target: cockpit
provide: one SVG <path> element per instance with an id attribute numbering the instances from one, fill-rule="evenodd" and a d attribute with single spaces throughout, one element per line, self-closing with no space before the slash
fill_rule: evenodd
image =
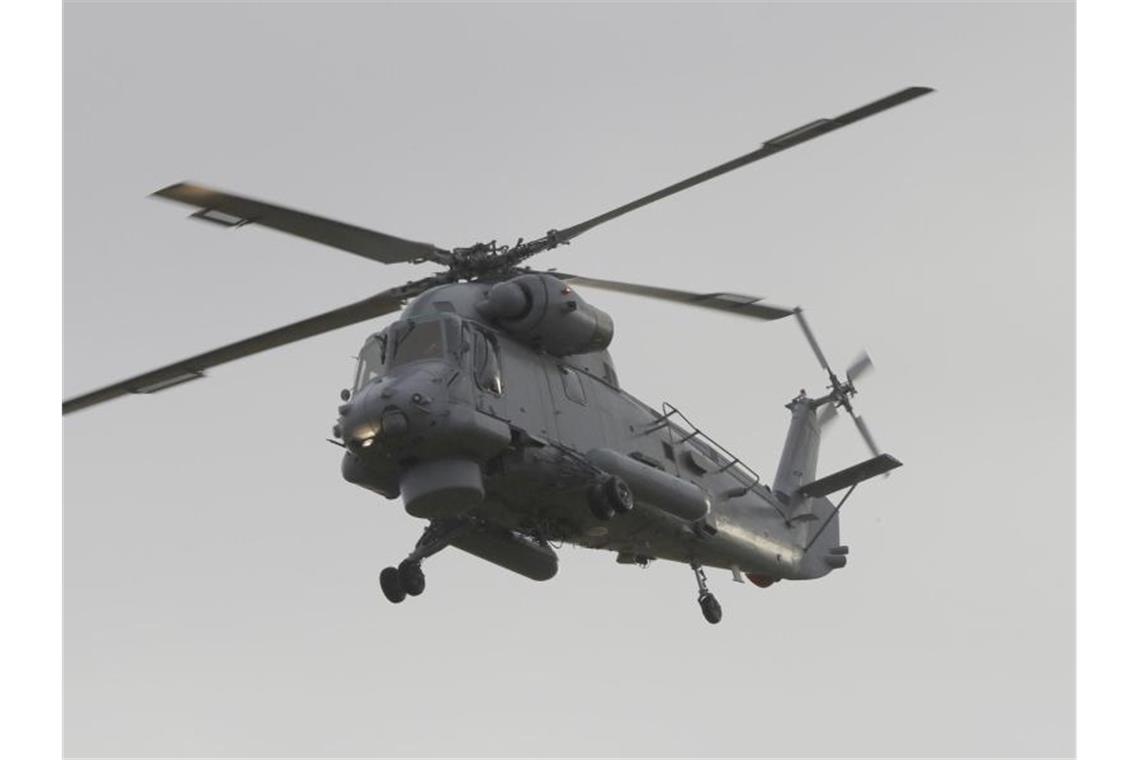
<path id="1" fill-rule="evenodd" d="M 360 351 L 353 391 L 358 391 L 367 384 L 399 366 L 425 360 L 443 360 L 446 356 L 446 350 L 450 344 L 454 349 L 458 349 L 458 340 L 450 341 L 448 335 L 453 332 L 458 336 L 458 324 L 454 330 L 448 330 L 444 319 L 428 320 L 402 320 L 369 337 Z"/>

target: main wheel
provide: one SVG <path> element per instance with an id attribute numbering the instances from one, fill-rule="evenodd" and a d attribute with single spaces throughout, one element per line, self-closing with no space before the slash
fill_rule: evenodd
<path id="1" fill-rule="evenodd" d="M 403 601 L 406 596 L 406 592 L 401 584 L 399 571 L 394 567 L 386 567 L 381 572 L 379 576 L 379 582 L 384 595 L 391 603 L 398 603 Z"/>
<path id="2" fill-rule="evenodd" d="M 417 596 L 423 593 L 426 583 L 425 578 L 420 562 L 411 562 L 405 559 L 398 567 L 397 571 L 399 584 L 405 593 L 410 596 Z"/>
<path id="3" fill-rule="evenodd" d="M 714 624 L 719 623 L 722 617 L 722 610 L 716 598 L 711 593 L 707 593 L 698 598 L 699 604 L 703 615 L 710 624 Z"/>

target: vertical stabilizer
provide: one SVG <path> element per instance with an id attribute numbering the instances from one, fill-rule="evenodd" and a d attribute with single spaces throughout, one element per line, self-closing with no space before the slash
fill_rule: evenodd
<path id="1" fill-rule="evenodd" d="M 820 440 L 820 429 L 814 402 L 802 392 L 786 406 L 791 410 L 792 418 L 773 485 L 773 490 L 784 504 L 793 507 L 792 516 L 797 515 L 806 500 L 799 492 L 800 487 L 813 481 L 815 477 Z"/>

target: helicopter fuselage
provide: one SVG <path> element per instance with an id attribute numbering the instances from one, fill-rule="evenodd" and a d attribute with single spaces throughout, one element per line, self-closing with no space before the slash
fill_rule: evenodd
<path id="1" fill-rule="evenodd" d="M 763 585 L 776 579 L 818 578 L 846 561 L 833 553 L 839 532 L 827 499 L 817 499 L 795 520 L 782 497 L 761 483 L 753 471 L 690 425 L 676 410 L 657 411 L 621 388 L 608 350 L 556 356 L 522 340 L 487 315 L 493 282 L 447 284 L 425 292 L 408 305 L 397 322 L 371 337 L 363 350 L 353 396 L 342 408 L 336 431 L 347 447 L 342 469 L 345 479 L 393 499 L 402 495 L 407 512 L 442 525 L 465 522 L 495 532 L 525 555 L 528 548 L 536 549 L 530 565 L 522 555 L 515 570 L 540 579 L 554 575 L 548 544 L 564 542 L 618 552 L 618 562 L 644 564 L 655 558 L 732 569 Z M 634 509 L 605 520 L 589 508 L 600 482 L 616 474 L 629 484 L 635 499 Z M 835 540 L 811 553 L 804 550 L 813 533 L 826 527 Z M 561 297 L 574 299 L 576 311 L 586 306 L 579 296 L 556 280 Z"/>

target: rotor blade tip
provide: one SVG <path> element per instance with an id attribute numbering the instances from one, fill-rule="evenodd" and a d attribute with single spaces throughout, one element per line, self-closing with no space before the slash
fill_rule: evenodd
<path id="1" fill-rule="evenodd" d="M 182 180 L 181 182 L 177 182 L 164 187 L 149 194 L 152 196 L 167 197 L 179 189 L 190 183 Z"/>

